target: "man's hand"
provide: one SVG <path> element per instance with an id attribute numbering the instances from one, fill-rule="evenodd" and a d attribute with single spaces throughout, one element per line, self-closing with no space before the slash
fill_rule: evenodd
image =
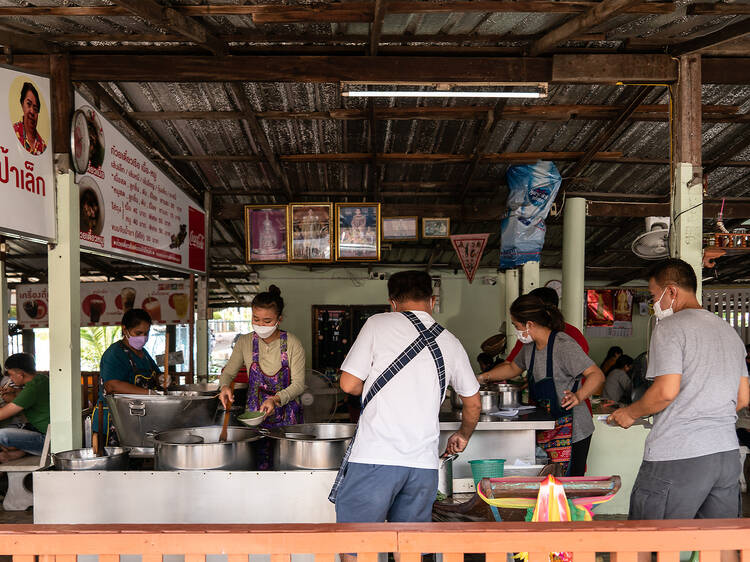
<path id="1" fill-rule="evenodd" d="M 446 447 L 445 455 L 451 455 L 463 452 L 465 449 L 469 441 L 469 439 L 463 436 L 460 432 L 456 432 L 449 437 Z"/>
<path id="2" fill-rule="evenodd" d="M 631 427 L 635 421 L 636 418 L 632 415 L 627 407 L 621 408 L 612 413 L 607 419 L 607 423 L 610 425 L 618 425 L 621 427 L 626 429 Z"/>

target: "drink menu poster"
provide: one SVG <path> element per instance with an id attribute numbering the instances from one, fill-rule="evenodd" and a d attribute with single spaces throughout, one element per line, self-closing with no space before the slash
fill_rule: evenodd
<path id="1" fill-rule="evenodd" d="M 155 264 L 173 270 L 204 272 L 206 259 L 204 211 L 81 96 L 76 94 L 75 103 L 83 118 L 74 120 L 73 131 L 74 143 L 73 156 L 85 173 L 76 175 L 79 192 L 80 214 L 80 247 L 133 260 Z"/>
<path id="2" fill-rule="evenodd" d="M 153 281 L 90 283 L 81 283 L 81 326 L 112 326 L 121 325 L 123 314 L 133 308 L 141 308 L 147 311 L 155 324 L 187 324 L 193 321 L 190 285 L 189 281 Z M 46 284 L 18 285 L 16 295 L 18 323 L 22 328 L 42 328 L 48 326 L 49 318 L 48 288 Z"/>

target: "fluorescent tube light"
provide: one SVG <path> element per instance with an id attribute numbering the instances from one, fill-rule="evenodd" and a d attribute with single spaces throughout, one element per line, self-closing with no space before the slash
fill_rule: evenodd
<path id="1" fill-rule="evenodd" d="M 347 91 L 340 94 L 345 97 L 359 97 L 374 98 L 378 97 L 391 98 L 421 97 L 434 98 L 541 98 L 547 96 L 540 92 L 493 92 L 471 91 Z"/>

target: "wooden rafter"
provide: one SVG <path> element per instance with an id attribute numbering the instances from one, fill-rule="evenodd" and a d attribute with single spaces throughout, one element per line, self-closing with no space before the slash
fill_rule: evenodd
<path id="1" fill-rule="evenodd" d="M 676 45 L 669 47 L 668 52 L 675 56 L 679 56 L 697 52 L 707 48 L 714 47 L 750 35 L 750 19 L 746 18 L 740 21 L 736 21 L 714 32 L 676 44 Z"/>
<path id="2" fill-rule="evenodd" d="M 599 132 L 594 140 L 587 149 L 584 155 L 573 164 L 566 169 L 564 175 L 568 180 L 580 176 L 598 152 L 604 149 L 621 127 L 629 118 L 645 99 L 651 91 L 652 86 L 641 86 L 631 100 L 614 120 L 610 122 L 607 126 Z"/>
<path id="3" fill-rule="evenodd" d="M 746 150 L 750 145 L 750 125 L 742 125 L 734 130 L 727 144 L 722 146 L 719 157 L 712 161 L 710 160 L 704 161 L 704 174 L 707 174 L 722 166 L 726 166 L 733 158 Z"/>
<path id="4" fill-rule="evenodd" d="M 387 6 L 386 0 L 374 0 L 373 15 L 373 20 L 370 27 L 369 48 L 369 54 L 375 57 L 378 53 L 378 48 L 382 33 L 383 24 L 386 12 Z"/>
<path id="5" fill-rule="evenodd" d="M 506 104 L 506 100 L 500 100 L 493 109 L 492 111 L 487 113 L 487 120 L 482 128 L 478 139 L 472 154 L 471 162 L 465 176 L 463 184 L 457 193 L 458 197 L 458 201 L 462 201 L 468 192 L 473 181 L 489 142 L 502 118 L 503 109 Z"/>
<path id="6" fill-rule="evenodd" d="M 241 110 L 243 120 L 247 123 L 253 140 L 259 147 L 265 157 L 265 161 L 271 168 L 274 178 L 284 192 L 284 196 L 290 201 L 294 198 L 288 179 L 285 173 L 282 169 L 276 156 L 264 131 L 251 107 L 246 95 L 241 85 L 233 81 L 230 86 L 239 105 Z"/>
<path id="7" fill-rule="evenodd" d="M 141 17 L 152 24 L 187 38 L 217 55 L 224 55 L 226 51 L 226 46 L 224 42 L 214 35 L 200 22 L 170 7 L 166 7 L 153 0 L 114 0 L 117 5 L 133 15 Z"/>
<path id="8" fill-rule="evenodd" d="M 558 45 L 568 40 L 573 36 L 605 22 L 609 18 L 634 6 L 639 4 L 644 0 L 604 0 L 597 5 L 592 7 L 585 13 L 572 19 L 549 31 L 542 37 L 533 43 L 529 50 L 530 56 L 536 56 L 549 51 Z"/>
<path id="9" fill-rule="evenodd" d="M 41 39 L 34 35 L 14 32 L 6 29 L 0 29 L 0 45 L 13 51 L 17 50 L 24 51 L 29 51 L 43 53 L 54 53 L 60 50 L 55 44 L 43 39 Z"/>

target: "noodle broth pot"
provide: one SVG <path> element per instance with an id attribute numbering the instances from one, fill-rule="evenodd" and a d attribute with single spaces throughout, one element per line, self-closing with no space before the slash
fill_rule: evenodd
<path id="1" fill-rule="evenodd" d="M 219 442 L 221 426 L 210 426 L 179 429 L 160 432 L 154 436 L 155 450 L 155 466 L 157 470 L 254 470 L 256 465 L 253 443 L 264 437 L 257 430 L 241 427 L 228 427 L 227 442 Z"/>
<path id="2" fill-rule="evenodd" d="M 301 424 L 271 429 L 263 432 L 274 440 L 273 470 L 335 470 L 339 468 L 345 453 L 354 435 L 356 425 L 348 423 L 321 423 L 317 424 Z"/>

